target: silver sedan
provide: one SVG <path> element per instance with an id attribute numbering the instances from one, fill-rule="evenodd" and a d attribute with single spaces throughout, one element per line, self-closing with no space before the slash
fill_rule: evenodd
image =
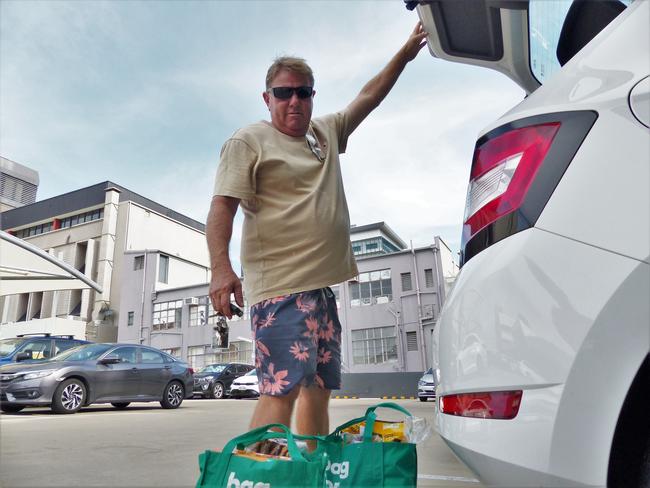
<path id="1" fill-rule="evenodd" d="M 152 347 L 130 344 L 97 343 L 84 345 L 67 351 L 49 360 L 36 363 L 20 363 L 0 367 L 0 409 L 5 412 L 17 412 L 28 406 L 50 406 L 55 413 L 76 413 L 81 407 L 96 403 L 109 403 L 118 408 L 125 408 L 132 402 L 160 402 L 161 406 L 168 409 L 178 408 L 184 399 L 192 396 L 193 372 L 186 363 Z"/>

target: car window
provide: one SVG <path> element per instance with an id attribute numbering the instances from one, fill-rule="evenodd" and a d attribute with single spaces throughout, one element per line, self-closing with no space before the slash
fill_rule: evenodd
<path id="1" fill-rule="evenodd" d="M 0 357 L 5 357 L 11 354 L 16 348 L 20 343 L 25 340 L 21 338 L 8 338 L 0 340 Z"/>
<path id="2" fill-rule="evenodd" d="M 254 369 L 250 370 L 246 375 L 247 376 L 252 376 L 256 375 L 256 370 Z"/>
<path id="3" fill-rule="evenodd" d="M 61 353 L 53 358 L 51 359 L 54 361 L 80 361 L 95 360 L 99 358 L 99 357 L 114 346 L 111 344 L 85 344 L 68 350 Z"/>
<path id="4" fill-rule="evenodd" d="M 50 338 L 45 340 L 29 340 L 20 348 L 20 352 L 24 352 L 29 353 L 32 360 L 46 359 L 52 357 L 51 350 L 51 342 Z"/>
<path id="5" fill-rule="evenodd" d="M 62 352 L 77 346 L 81 344 L 77 341 L 66 339 L 55 339 L 55 355 L 59 354 Z"/>
<path id="6" fill-rule="evenodd" d="M 226 367 L 226 365 L 219 364 L 217 365 L 210 365 L 206 366 L 199 371 L 199 373 L 221 373 Z"/>
<path id="7" fill-rule="evenodd" d="M 117 356 L 122 363 L 130 363 L 135 364 L 137 361 L 137 348 L 133 347 L 121 347 L 114 350 L 111 354 Z"/>
<path id="8" fill-rule="evenodd" d="M 155 363 L 164 363 L 164 356 L 160 353 L 151 350 L 145 349 L 141 349 L 141 362 L 150 364 Z"/>

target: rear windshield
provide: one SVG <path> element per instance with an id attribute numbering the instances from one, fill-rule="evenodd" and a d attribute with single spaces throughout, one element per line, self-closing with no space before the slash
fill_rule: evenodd
<path id="1" fill-rule="evenodd" d="M 530 60 L 531 70 L 536 79 L 542 84 L 561 68 L 556 54 L 561 31 L 566 17 L 573 0 L 530 0 L 529 5 Z M 620 0 L 624 5 L 628 6 L 632 0 Z"/>
<path id="2" fill-rule="evenodd" d="M 222 364 L 218 364 L 216 365 L 210 365 L 206 366 L 200 370 L 199 369 L 199 373 L 219 373 L 223 371 L 226 367 L 227 366 Z"/>

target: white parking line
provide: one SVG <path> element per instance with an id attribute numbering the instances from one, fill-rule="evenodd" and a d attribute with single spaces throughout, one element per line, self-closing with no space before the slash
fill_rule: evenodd
<path id="1" fill-rule="evenodd" d="M 436 475 L 422 474 L 418 474 L 418 478 L 422 479 L 426 479 L 444 481 L 468 482 L 471 483 L 479 483 L 479 480 L 472 478 L 460 477 L 454 476 Z"/>

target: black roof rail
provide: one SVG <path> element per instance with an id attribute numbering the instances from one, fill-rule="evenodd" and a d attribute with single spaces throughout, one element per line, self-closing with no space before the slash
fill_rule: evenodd
<path id="1" fill-rule="evenodd" d="M 51 335 L 51 333 L 25 333 L 23 334 L 19 334 L 15 337 L 23 338 L 21 337 L 33 336 L 50 337 Z"/>

